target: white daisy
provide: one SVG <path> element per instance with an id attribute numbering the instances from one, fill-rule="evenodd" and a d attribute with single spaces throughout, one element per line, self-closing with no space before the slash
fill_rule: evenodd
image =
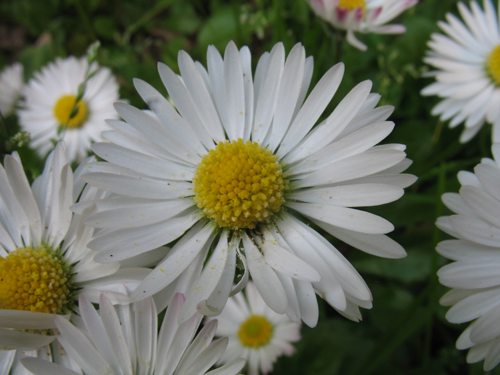
<path id="1" fill-rule="evenodd" d="M 19 97 L 24 84 L 23 67 L 20 63 L 16 63 L 6 68 L 0 73 L 0 113 L 5 117 L 9 116 L 12 112 Z"/>
<path id="2" fill-rule="evenodd" d="M 227 363 L 237 358 L 245 358 L 247 362 L 249 375 L 267 374 L 272 371 L 273 365 L 279 356 L 284 354 L 290 356 L 296 351 L 290 343 L 300 340 L 300 325 L 293 322 L 285 315 L 277 314 L 268 307 L 262 299 L 253 283 L 249 282 L 245 290 L 246 298 L 240 293 L 229 299 L 222 313 L 217 317 L 218 325 L 216 335 L 228 337 L 229 341 L 227 349 L 218 362 L 222 364 Z"/>
<path id="3" fill-rule="evenodd" d="M 114 303 L 129 303 L 128 296 L 117 291 L 117 287 L 125 282 L 132 290 L 150 271 L 146 269 L 127 268 L 119 270 L 120 264 L 116 262 L 104 264 L 94 262 L 95 251 L 88 249 L 86 245 L 95 230 L 82 224 L 88 215 L 95 211 L 95 205 L 89 204 L 78 214 L 72 214 L 70 207 L 78 197 L 80 202 L 93 201 L 105 193 L 88 185 L 85 189 L 81 175 L 85 172 L 83 164 L 73 173 L 69 165 L 63 145 L 59 143 L 53 152 L 49 155 L 43 172 L 30 187 L 17 152 L 4 158 L 4 167 L 0 166 L 0 274 L 2 281 L 0 285 L 0 349 L 36 350 L 54 340 L 50 330 L 55 327 L 52 314 L 73 314 L 75 307 L 75 300 L 81 293 L 96 303 L 101 292 L 106 292 Z"/>
<path id="4" fill-rule="evenodd" d="M 452 128 L 464 122 L 465 128 L 460 137 L 460 142 L 466 142 L 476 135 L 486 120 L 493 124 L 493 142 L 500 142 L 500 34 L 497 14 L 491 0 L 484 0 L 484 11 L 475 1 L 471 2 L 470 9 L 462 3 L 458 3 L 458 8 L 465 24 L 450 12 L 446 16 L 448 22 L 438 22 L 439 27 L 447 34 L 433 34 L 428 44 L 430 48 L 424 61 L 438 69 L 428 74 L 435 77 L 436 81 L 422 90 L 422 95 L 437 95 L 444 99 L 433 109 L 432 114 L 439 115 L 441 120 L 445 121 L 451 119 L 450 124 Z"/>
<path id="5" fill-rule="evenodd" d="M 347 31 L 347 39 L 350 44 L 363 51 L 367 49 L 366 45 L 361 42 L 355 37 L 354 32 L 388 34 L 397 34 L 404 33 L 407 29 L 402 25 L 397 24 L 385 25 L 385 24 L 399 15 L 407 9 L 418 3 L 418 0 L 308 0 L 316 15 L 332 25 L 336 28 Z"/>
<path id="6" fill-rule="evenodd" d="M 179 326 L 178 318 L 184 299 L 182 294 L 176 294 L 168 308 L 161 327 L 158 334 L 157 310 L 152 297 L 133 304 L 114 307 L 105 294 L 101 296 L 99 314 L 83 295 L 79 304 L 85 331 L 76 327 L 63 318 L 56 315 L 55 321 L 60 333 L 58 339 L 72 358 L 81 368 L 86 375 L 156 374 L 160 375 L 181 374 L 201 375 L 206 373 L 221 356 L 227 345 L 227 337 L 212 342 L 217 326 L 216 320 L 206 325 L 193 340 L 202 317 L 198 314 Z M 83 373 L 71 371 L 62 366 L 31 357 L 21 359 L 22 364 L 35 375 L 65 375 Z M 212 375 L 235 375 L 243 368 L 245 360 L 237 359 L 221 367 L 208 373 Z"/>
<path id="7" fill-rule="evenodd" d="M 451 323 L 462 323 L 474 321 L 459 338 L 456 345 L 458 349 L 470 349 L 466 361 L 472 363 L 484 360 L 484 370 L 489 371 L 500 362 L 500 222 L 498 214 L 500 210 L 500 144 L 494 144 L 492 150 L 496 161 L 486 158 L 474 168 L 474 173 L 462 171 L 457 175 L 462 186 L 459 194 L 447 193 L 443 195 L 443 201 L 456 215 L 440 217 L 437 222 L 438 227 L 457 239 L 443 241 L 438 244 L 437 251 L 445 257 L 456 261 L 441 268 L 438 272 L 439 279 L 443 285 L 454 288 L 442 297 L 441 304 L 451 307 L 445 316 Z"/>
<path id="8" fill-rule="evenodd" d="M 368 253 L 391 258 L 405 257 L 405 249 L 384 235 L 394 229 L 391 223 L 377 216 L 349 207 L 372 206 L 394 201 L 403 195 L 403 188 L 416 181 L 414 176 L 399 174 L 412 163 L 405 158 L 404 145 L 374 146 L 392 131 L 394 123 L 385 121 L 394 109 L 389 106 L 375 108 L 381 95 L 370 93 L 371 81 L 362 82 L 352 90 L 327 119 L 315 126 L 341 82 L 344 66 L 340 63 L 329 70 L 305 100 L 312 74 L 313 62 L 298 43 L 286 59 L 283 44 L 279 43 L 259 60 L 254 78 L 252 78 L 250 50 L 244 46 L 240 52 L 232 41 L 227 46 L 224 59 L 212 45 L 208 51 L 208 71 L 182 50 L 179 54 L 180 77 L 163 64 L 159 64 L 159 72 L 176 109 L 154 88 L 142 80 L 134 80 L 137 90 L 159 120 L 125 103 L 118 103 L 114 106 L 125 121 L 108 121 L 115 130 L 102 134 L 110 143 L 93 144 L 93 152 L 109 162 L 89 164 L 90 172 L 84 177 L 89 183 L 120 196 L 118 203 L 105 207 L 86 221 L 88 225 L 103 228 L 88 245 L 98 251 L 96 261 L 106 262 L 125 259 L 180 238 L 165 258 L 131 295 L 132 300 L 140 300 L 171 285 L 190 266 L 196 274 L 186 291 L 186 303 L 183 307 L 182 320 L 190 318 L 197 310 L 211 316 L 221 313 L 229 295 L 241 290 L 250 274 L 266 304 L 278 313 L 287 313 L 292 320 L 314 326 L 319 318 L 315 291 L 341 313 L 355 320 L 361 319 L 358 306 L 371 307 L 371 293 L 361 277 L 340 252 L 319 233 L 295 217 L 298 212 L 338 238 Z M 244 271 L 241 281 L 231 290 L 237 266 L 237 253 Z"/>
<path id="9" fill-rule="evenodd" d="M 21 108 L 18 112 L 19 120 L 22 130 L 28 131 L 31 135 L 30 145 L 43 157 L 53 148 L 53 140 L 61 140 L 65 142 L 70 161 L 82 161 L 90 150 L 91 142 L 102 141 L 101 132 L 109 129 L 104 120 L 117 117 L 111 105 L 119 99 L 118 84 L 108 68 L 98 67 L 97 63 L 92 64 L 89 71 L 100 70 L 86 84 L 86 89 L 82 99 L 76 105 L 77 111 L 76 115 L 70 119 L 71 113 L 74 107 L 79 85 L 84 81 L 88 66 L 86 56 L 79 59 L 72 56 L 65 59 L 57 58 L 54 63 L 50 63 L 39 72 L 28 82 L 23 91 L 24 101 Z"/>

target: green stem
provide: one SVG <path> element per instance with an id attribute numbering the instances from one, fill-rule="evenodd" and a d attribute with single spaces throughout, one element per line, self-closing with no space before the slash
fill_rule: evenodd
<path id="1" fill-rule="evenodd" d="M 6 125 L 5 120 L 5 119 L 2 113 L 0 111 L 0 135 L 6 139 L 7 141 L 9 137 L 9 136 Z"/>
<path id="2" fill-rule="evenodd" d="M 124 33 L 122 38 L 120 42 L 124 45 L 128 44 L 131 36 L 141 27 L 148 22 L 158 14 L 169 6 L 170 6 L 173 0 L 163 0 L 157 2 L 150 10 L 145 13 L 134 23 L 128 27 Z"/>
<path id="3" fill-rule="evenodd" d="M 438 302 L 436 291 L 438 283 L 437 272 L 439 261 L 439 255 L 435 249 L 440 241 L 441 239 L 441 231 L 434 225 L 432 244 L 432 248 L 433 253 L 431 262 L 430 281 L 429 283 L 430 289 L 427 308 L 431 318 L 434 314 L 434 310 Z M 436 206 L 435 215 L 436 219 L 442 216 L 443 210 L 443 204 L 441 198 L 446 190 L 446 163 L 442 163 L 440 167 L 440 172 L 437 181 Z M 434 322 L 432 318 L 428 320 L 425 332 L 425 337 L 423 355 L 424 353 L 423 363 L 425 368 L 430 364 L 431 356 L 431 347 L 433 335 L 433 326 Z"/>
<path id="4" fill-rule="evenodd" d="M 92 41 L 96 40 L 96 36 L 93 29 L 89 18 L 82 5 L 81 0 L 77 0 L 76 2 L 75 0 L 75 6 L 79 16 L 88 33 L 89 37 Z"/>
<path id="5" fill-rule="evenodd" d="M 335 62 L 337 63 L 341 62 L 343 54 L 344 48 L 344 42 L 346 38 L 346 31 L 341 30 L 337 30 L 335 34 L 336 45 L 335 56 Z"/>

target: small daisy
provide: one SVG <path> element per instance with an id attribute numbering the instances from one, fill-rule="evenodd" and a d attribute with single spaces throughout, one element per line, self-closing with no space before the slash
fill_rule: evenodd
<path id="1" fill-rule="evenodd" d="M 28 82 L 23 91 L 24 99 L 22 107 L 18 112 L 19 120 L 22 130 L 27 131 L 31 134 L 30 146 L 36 149 L 43 158 L 53 147 L 53 140 L 61 140 L 65 142 L 70 161 L 81 161 L 86 157 L 92 142 L 102 141 L 101 132 L 109 129 L 104 120 L 117 117 L 111 105 L 119 99 L 118 84 L 108 68 L 99 67 L 96 62 L 92 64 L 89 71 L 99 70 L 86 84 L 86 89 L 82 99 L 75 104 L 79 85 L 84 81 L 88 66 L 86 56 L 79 59 L 72 56 L 65 59 L 57 58 L 54 63 L 50 63 L 39 72 Z M 78 109 L 76 115 L 70 119 L 71 113 L 74 107 Z"/>
<path id="2" fill-rule="evenodd" d="M 181 318 L 188 319 L 198 311 L 211 317 L 221 312 L 229 296 L 241 290 L 250 276 L 267 305 L 279 314 L 286 313 L 294 321 L 314 326 L 318 318 L 317 293 L 342 314 L 354 320 L 362 319 L 358 307 L 371 308 L 371 293 L 362 278 L 342 254 L 318 232 L 296 217 L 305 217 L 336 237 L 368 253 L 391 258 L 405 257 L 404 249 L 384 234 L 393 230 L 392 224 L 382 218 L 351 207 L 375 206 L 399 199 L 416 177 L 401 174 L 411 163 L 406 157 L 404 145 L 394 144 L 375 146 L 393 130 L 394 124 L 386 120 L 394 108 L 388 106 L 375 108 L 381 95 L 370 93 L 372 82 L 366 81 L 356 86 L 327 118 L 315 126 L 341 82 L 344 66 L 340 63 L 329 70 L 306 99 L 313 68 L 312 58 L 306 58 L 304 47 L 297 43 L 286 60 L 283 44 L 279 43 L 260 59 L 253 79 L 250 50 L 244 46 L 240 51 L 231 41 L 223 58 L 212 45 L 208 51 L 208 71 L 182 50 L 179 54 L 180 77 L 164 64 L 159 64 L 159 73 L 176 108 L 147 82 L 135 79 L 135 87 L 158 119 L 125 103 L 118 103 L 114 106 L 125 121 L 108 121 L 114 130 L 102 135 L 110 142 L 93 144 L 93 151 L 108 162 L 91 163 L 85 181 L 119 196 L 85 222 L 102 229 L 88 245 L 98 252 L 96 261 L 107 262 L 126 259 L 180 238 L 167 255 L 130 296 L 135 302 L 168 287 L 190 266 L 196 274 L 195 280 L 187 290 Z M 242 278 L 232 291 L 234 276 Z"/>
<path id="3" fill-rule="evenodd" d="M 249 375 L 267 374 L 272 371 L 274 362 L 283 354 L 290 356 L 295 352 L 295 348 L 289 343 L 300 340 L 300 325 L 292 322 L 286 315 L 277 314 L 268 307 L 262 299 L 253 283 L 249 282 L 246 288 L 246 299 L 241 293 L 229 299 L 223 312 L 217 318 L 218 322 L 217 336 L 228 337 L 229 341 L 227 349 L 218 362 L 222 364 L 227 363 L 237 358 L 245 358 L 247 362 Z"/>
<path id="4" fill-rule="evenodd" d="M 12 112 L 19 97 L 24 85 L 23 67 L 20 63 L 16 63 L 4 69 L 0 74 L 0 112 L 4 118 L 5 117 L 9 116 Z"/>
<path id="5" fill-rule="evenodd" d="M 43 173 L 29 186 L 18 153 L 5 156 L 4 167 L 0 166 L 0 276 L 2 280 L 0 284 L 0 349 L 34 350 L 48 344 L 55 339 L 50 330 L 55 328 L 52 314 L 73 314 L 76 308 L 75 300 L 81 293 L 94 302 L 98 301 L 100 294 L 105 291 L 114 303 L 129 303 L 128 295 L 116 291 L 117 286 L 126 283 L 132 289 L 151 271 L 144 269 L 119 269 L 121 263 L 115 262 L 104 264 L 94 262 L 95 251 L 88 249 L 86 245 L 95 230 L 85 226 L 83 222 L 90 213 L 95 212 L 95 206 L 90 203 L 78 214 L 72 214 L 70 207 L 80 195 L 81 204 L 101 197 L 104 193 L 90 186 L 85 187 L 81 175 L 85 172 L 82 166 L 73 173 L 69 165 L 63 145 L 59 143 L 48 157 Z"/>
<path id="6" fill-rule="evenodd" d="M 438 274 L 441 284 L 453 288 L 441 298 L 441 305 L 452 306 L 445 316 L 452 323 L 474 322 L 460 335 L 456 345 L 458 349 L 470 349 L 466 361 L 472 363 L 484 360 L 484 370 L 488 371 L 494 368 L 500 361 L 500 221 L 498 213 L 500 212 L 500 144 L 494 144 L 492 149 L 495 160 L 486 158 L 474 168 L 474 173 L 462 171 L 457 175 L 462 186 L 459 194 L 447 193 L 443 195 L 443 202 L 456 214 L 439 218 L 436 224 L 439 228 L 457 239 L 443 241 L 438 244 L 437 250 L 441 255 L 454 261 L 438 270 Z"/>
<path id="7" fill-rule="evenodd" d="M 448 22 L 438 22 L 439 26 L 447 35 L 433 34 L 428 44 L 430 48 L 424 61 L 439 70 L 428 73 L 435 77 L 436 81 L 422 90 L 422 95 L 436 95 L 444 99 L 431 111 L 435 115 L 439 115 L 442 121 L 451 120 L 449 126 L 453 128 L 464 122 L 465 128 L 460 137 L 460 142 L 466 142 L 475 136 L 486 121 L 493 124 L 493 142 L 500 142 L 500 34 L 497 14 L 491 0 L 484 0 L 484 11 L 475 1 L 471 2 L 470 9 L 462 3 L 458 2 L 458 8 L 465 24 L 450 12 L 446 16 Z"/>
<path id="8" fill-rule="evenodd" d="M 383 25 L 393 19 L 409 8 L 418 3 L 418 0 L 308 0 L 317 16 L 318 16 L 338 29 L 347 30 L 347 39 L 350 44 L 363 51 L 367 49 L 366 45 L 362 43 L 355 37 L 354 32 L 388 34 L 397 34 L 404 33 L 407 29 L 402 25 L 397 24 L 389 25 Z"/>
<path id="9" fill-rule="evenodd" d="M 60 333 L 58 340 L 71 357 L 81 368 L 86 375 L 155 374 L 159 375 L 180 374 L 205 374 L 221 356 L 227 346 L 227 337 L 212 341 L 217 328 L 216 319 L 208 324 L 193 338 L 200 323 L 202 316 L 198 314 L 179 326 L 178 318 L 184 299 L 182 294 L 176 294 L 168 308 L 161 327 L 158 334 L 157 308 L 151 297 L 133 304 L 114 307 L 107 297 L 103 294 L 100 299 L 99 314 L 85 297 L 81 295 L 79 304 L 85 331 L 73 325 L 61 316 L 55 316 L 55 322 Z M 71 371 L 63 366 L 32 357 L 21 359 L 21 363 L 34 374 L 45 375 L 66 375 L 83 373 Z M 236 359 L 224 366 L 208 373 L 214 375 L 235 375 L 243 368 L 245 361 L 241 359 Z"/>

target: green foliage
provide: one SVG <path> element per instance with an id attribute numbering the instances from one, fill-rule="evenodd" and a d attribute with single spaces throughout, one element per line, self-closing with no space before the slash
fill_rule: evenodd
<path id="1" fill-rule="evenodd" d="M 445 309 L 437 302 L 446 289 L 439 285 L 435 271 L 446 262 L 434 250 L 436 243 L 446 237 L 433 226 L 437 217 L 447 213 L 439 198 L 446 191 L 458 191 L 457 173 L 461 170 L 471 170 L 481 157 L 490 157 L 490 128 L 486 127 L 467 145 L 458 144 L 460 129 L 451 129 L 429 113 L 439 99 L 420 96 L 420 90 L 432 81 L 421 74 L 429 69 L 422 61 L 430 34 L 438 31 L 437 22 L 449 11 L 456 13 L 456 0 L 425 0 L 396 20 L 406 25 L 408 31 L 402 35 L 358 35 L 368 46 L 368 51 L 362 52 L 346 44 L 341 59 L 345 64 L 345 77 L 326 114 L 359 82 L 368 79 L 373 81 L 373 91 L 382 94 L 381 104 L 396 107 L 390 119 L 397 125 L 386 141 L 406 144 L 408 157 L 415 161 L 408 171 L 420 177 L 399 202 L 369 210 L 395 223 L 396 231 L 390 236 L 407 248 L 408 258 L 397 260 L 377 258 L 335 243 L 365 279 L 374 296 L 374 309 L 363 311 L 363 323 L 349 322 L 321 301 L 321 318 L 316 328 L 302 327 L 303 339 L 296 344 L 296 355 L 279 359 L 273 374 L 355 375 L 360 374 L 482 374 L 481 364 L 469 365 L 465 363 L 465 353 L 455 349 L 455 342 L 464 327 L 450 324 L 444 319 Z M 271 49 L 276 42 L 282 41 L 288 52 L 297 41 L 305 45 L 307 54 L 314 56 L 315 68 L 311 88 L 336 61 L 337 43 L 314 15 L 305 1 L 259 0 L 248 2 L 233 0 L 158 0 L 91 0 L 17 0 L 0 2 L 0 13 L 8 33 L 22 30 L 22 44 L 0 50 L 0 65 L 20 60 L 24 64 L 26 80 L 57 56 L 84 55 L 88 46 L 97 39 L 102 43 L 96 60 L 111 69 L 119 81 L 122 97 L 138 108 L 147 108 L 131 84 L 134 77 L 142 78 L 166 95 L 157 71 L 157 62 L 162 61 L 178 73 L 177 52 L 183 48 L 194 58 L 205 64 L 207 46 L 213 44 L 222 52 L 229 40 L 235 40 L 238 46 L 248 45 L 252 51 L 254 67 L 261 53 Z M 24 146 L 18 148 L 30 179 L 38 176 L 43 165 L 34 152 Z M 2 153 L 11 152 L 4 143 L 20 131 L 12 116 L 6 120 L 7 132 L 2 135 Z M 497 368 L 492 374 L 500 374 Z"/>

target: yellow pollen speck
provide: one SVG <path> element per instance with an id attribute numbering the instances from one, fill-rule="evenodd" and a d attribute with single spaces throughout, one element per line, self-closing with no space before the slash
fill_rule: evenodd
<path id="1" fill-rule="evenodd" d="M 86 120 L 88 116 L 88 109 L 86 103 L 82 100 L 78 101 L 76 105 L 77 111 L 75 116 L 70 119 L 71 113 L 75 105 L 76 95 L 64 95 L 58 99 L 54 107 L 54 114 L 59 124 L 66 128 L 78 128 L 82 126 Z"/>
<path id="2" fill-rule="evenodd" d="M 500 45 L 499 43 L 492 51 L 488 57 L 487 61 L 486 62 L 486 68 L 487 72 L 495 83 L 497 84 L 495 85 L 500 85 Z"/>
<path id="3" fill-rule="evenodd" d="M 220 143 L 205 156 L 199 164 L 193 178 L 194 200 L 206 216 L 214 220 L 222 227 L 228 227 L 233 229 L 246 228 L 254 228 L 258 222 L 267 221 L 272 214 L 278 211 L 284 202 L 284 192 L 287 188 L 288 181 L 283 178 L 282 169 L 277 157 L 270 151 L 256 143 L 239 139 L 233 142 L 225 141 Z"/>
<path id="4" fill-rule="evenodd" d="M 47 246 L 43 245 L 35 249 L 30 247 L 17 249 L 9 253 L 6 258 L 0 257 L 0 309 L 19 310 L 58 314 L 63 314 L 70 299 L 70 294 L 73 288 L 70 278 L 70 271 L 58 254 Z"/>
<path id="5" fill-rule="evenodd" d="M 341 8 L 352 10 L 353 10 L 356 8 L 360 8 L 365 9 L 365 0 L 339 0 L 338 7 Z"/>
<path id="6" fill-rule="evenodd" d="M 246 321 L 242 323 L 237 333 L 241 343 L 244 346 L 256 348 L 266 345 L 272 337 L 273 331 L 273 327 L 266 317 L 262 315 L 251 315 Z"/>

